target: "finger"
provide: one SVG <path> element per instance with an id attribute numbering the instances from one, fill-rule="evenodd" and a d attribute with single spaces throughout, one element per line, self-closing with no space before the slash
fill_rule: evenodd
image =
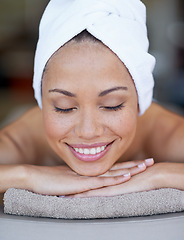
<path id="1" fill-rule="evenodd" d="M 77 194 L 81 194 L 84 192 L 93 191 L 91 190 L 101 189 L 105 187 L 111 186 L 118 185 L 127 181 L 131 178 L 131 176 L 130 174 L 126 174 L 122 176 L 108 177 L 86 177 L 85 180 L 80 177 L 78 183 L 74 188 L 68 189 L 66 185 L 65 191 L 64 189 L 62 189 L 62 193 L 58 193 L 57 195 L 62 196 L 66 196 L 70 197 L 75 195 Z"/>
<path id="2" fill-rule="evenodd" d="M 134 167 L 130 168 L 123 169 L 111 170 L 100 176 L 108 177 L 111 176 L 120 176 L 127 173 L 130 173 L 131 175 L 132 176 L 142 172 L 146 170 L 146 165 L 143 161 L 142 163 Z"/>
<path id="3" fill-rule="evenodd" d="M 112 186 L 106 187 L 100 189 L 92 190 L 77 194 L 73 195 L 70 196 L 74 198 L 78 198 L 97 197 L 108 197 L 120 195 L 135 192 L 144 191 L 144 189 L 149 190 L 149 188 L 144 188 L 144 185 L 143 188 L 140 186 L 136 186 L 138 185 L 134 182 L 132 185 L 131 180 L 130 180 L 121 185 Z"/>
<path id="4" fill-rule="evenodd" d="M 126 168 L 130 168 L 138 165 L 139 164 L 143 163 L 145 161 L 143 160 L 140 160 L 136 161 L 129 161 L 120 163 L 114 164 L 110 170 L 114 170 L 121 169 L 122 167 L 122 169 Z"/>
<path id="5" fill-rule="evenodd" d="M 119 194 L 115 192 L 118 192 L 114 189 L 114 185 L 113 187 L 109 186 L 111 187 L 107 187 L 100 189 L 92 190 L 77 194 L 73 195 L 70 195 L 66 197 L 79 198 L 95 197 L 104 197 L 108 196 L 108 197 L 116 195 L 117 195 Z"/>
<path id="6" fill-rule="evenodd" d="M 153 158 L 149 158 L 145 160 L 145 163 L 147 167 L 152 166 L 154 163 L 154 159 Z"/>
<path id="7" fill-rule="evenodd" d="M 130 172 L 130 169 L 128 168 L 122 169 L 124 168 L 119 168 L 121 169 L 114 170 L 110 170 L 105 173 L 101 175 L 98 176 L 101 177 L 106 177 L 121 176 L 127 174 L 131 173 Z"/>
<path id="8" fill-rule="evenodd" d="M 91 190 L 105 187 L 110 186 L 117 185 L 125 182 L 129 180 L 131 177 L 130 173 L 126 173 L 126 174 L 120 176 L 104 177 L 89 177 L 85 182 L 85 186 L 84 184 L 81 192 L 87 191 Z"/>
<path id="9" fill-rule="evenodd" d="M 109 170 L 116 170 L 122 168 L 131 168 L 141 164 L 141 163 L 145 163 L 147 165 L 145 166 L 150 166 L 154 164 L 154 162 L 153 158 L 148 158 L 150 159 L 141 160 L 133 161 L 129 161 L 121 163 L 114 164 L 112 168 Z"/>
<path id="10" fill-rule="evenodd" d="M 133 176 L 146 170 L 147 167 L 145 163 L 144 162 L 136 166 L 129 169 L 131 176 Z"/>
<path id="11" fill-rule="evenodd" d="M 75 197 L 73 198 L 81 197 L 102 197 L 120 195 L 127 193 L 143 191 L 144 190 L 149 190 L 149 187 L 145 188 L 144 183 L 146 183 L 145 181 L 141 184 L 137 184 L 137 177 L 136 175 L 134 179 L 134 177 L 122 184 L 117 185 L 113 186 L 108 186 L 103 188 L 97 189 L 92 190 L 81 193 L 76 194 L 71 197 Z"/>

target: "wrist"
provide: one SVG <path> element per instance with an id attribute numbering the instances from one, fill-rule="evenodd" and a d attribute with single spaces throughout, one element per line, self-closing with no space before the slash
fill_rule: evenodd
<path id="1" fill-rule="evenodd" d="M 15 174 L 17 175 L 12 178 L 14 178 L 13 180 L 12 187 L 16 188 L 27 189 L 28 185 L 28 165 L 21 164 L 23 165 L 19 165 L 15 166 L 14 174 Z"/>
<path id="2" fill-rule="evenodd" d="M 7 188 L 16 188 L 27 189 L 28 187 L 28 165 L 12 165 L 12 166 L 9 170 L 9 176 L 7 182 Z"/>
<path id="3" fill-rule="evenodd" d="M 184 178 L 184 164 L 182 163 L 169 163 L 165 162 L 163 163 L 158 163 L 157 166 L 156 183 L 156 188 L 174 188 L 184 190 L 184 184 L 183 186 Z"/>
<path id="4" fill-rule="evenodd" d="M 154 171 L 152 175 L 152 179 L 153 178 L 151 181 L 153 185 L 153 189 L 167 188 L 169 184 L 168 183 L 169 172 L 167 167 L 167 163 L 163 163 L 163 162 L 161 163 L 156 163 L 153 167 Z"/>
<path id="5" fill-rule="evenodd" d="M 0 165 L 0 191 L 1 193 L 5 192 L 8 188 L 22 188 L 26 187 L 26 167 L 23 165 Z"/>

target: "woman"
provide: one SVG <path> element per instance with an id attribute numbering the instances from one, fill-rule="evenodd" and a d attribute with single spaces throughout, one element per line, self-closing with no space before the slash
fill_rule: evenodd
<path id="1" fill-rule="evenodd" d="M 148 44 L 145 23 L 145 10 L 143 5 L 139 0 L 123 1 L 117 0 L 113 2 L 109 0 L 83 1 L 84 0 L 70 1 L 52 0 L 46 9 L 40 24 L 40 35 L 35 58 L 34 86 L 35 96 L 41 109 L 35 107 L 23 115 L 20 119 L 3 129 L 0 136 L 0 159 L 1 163 L 0 172 L 0 191 L 4 192 L 11 187 L 27 189 L 36 193 L 52 195 L 66 195 L 75 197 L 96 196 L 109 196 L 138 191 L 142 191 L 169 187 L 184 190 L 184 119 L 152 102 L 153 81 L 152 72 L 154 65 L 154 58 L 147 53 Z"/>

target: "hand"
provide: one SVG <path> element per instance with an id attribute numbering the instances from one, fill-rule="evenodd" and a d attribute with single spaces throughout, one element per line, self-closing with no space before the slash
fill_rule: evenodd
<path id="1" fill-rule="evenodd" d="M 109 186 L 113 186 L 121 184 L 129 180 L 133 176 L 141 172 L 145 171 L 146 167 L 153 164 L 153 160 L 146 161 L 140 161 L 120 163 L 114 165 L 109 171 L 104 174 L 100 176 L 94 177 L 81 176 L 76 173 L 66 166 L 47 167 L 45 166 L 36 166 L 28 165 L 27 172 L 26 189 L 32 191 L 36 193 L 47 195 L 68 195 L 75 194 L 97 189 L 102 189 Z"/>
<path id="2" fill-rule="evenodd" d="M 46 195 L 65 195 L 78 193 L 104 187 L 122 183 L 126 181 L 130 178 L 130 175 L 121 175 L 105 177 L 106 176 L 97 177 L 93 177 L 81 176 L 73 171 L 67 166 L 53 166 L 55 167 L 37 166 L 27 165 L 26 184 L 26 189 L 31 191 L 35 193 Z"/>
<path id="3" fill-rule="evenodd" d="M 76 194 L 71 197 L 87 197 L 108 196 L 112 196 L 119 195 L 127 193 L 135 192 L 152 190 L 164 187 L 175 187 L 171 185 L 172 179 L 169 186 L 167 176 L 169 176 L 169 171 L 171 174 L 171 169 L 173 168 L 173 164 L 171 163 L 158 163 L 151 166 L 151 165 L 142 172 L 133 176 L 127 181 L 118 185 L 105 187 L 100 189 L 88 191 L 85 192 L 80 194 Z M 181 165 L 177 167 L 181 168 Z"/>

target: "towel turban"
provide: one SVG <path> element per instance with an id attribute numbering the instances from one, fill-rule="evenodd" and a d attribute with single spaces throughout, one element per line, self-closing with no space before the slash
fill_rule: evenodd
<path id="1" fill-rule="evenodd" d="M 139 107 L 139 115 L 143 114 L 150 105 L 152 100 L 153 89 L 154 83 L 152 73 L 155 63 L 154 57 L 149 54 L 148 51 L 149 42 L 147 37 L 146 18 L 146 12 L 144 4 L 139 0 L 51 0 L 45 10 L 40 23 L 39 36 L 35 57 L 34 73 L 33 82 L 33 86 L 35 93 L 35 97 L 40 107 L 42 107 L 41 82 L 43 71 L 47 62 L 56 51 L 75 36 L 84 30 L 86 30 L 91 34 L 102 42 L 115 53 L 128 69 L 134 82 L 137 91 Z"/>

